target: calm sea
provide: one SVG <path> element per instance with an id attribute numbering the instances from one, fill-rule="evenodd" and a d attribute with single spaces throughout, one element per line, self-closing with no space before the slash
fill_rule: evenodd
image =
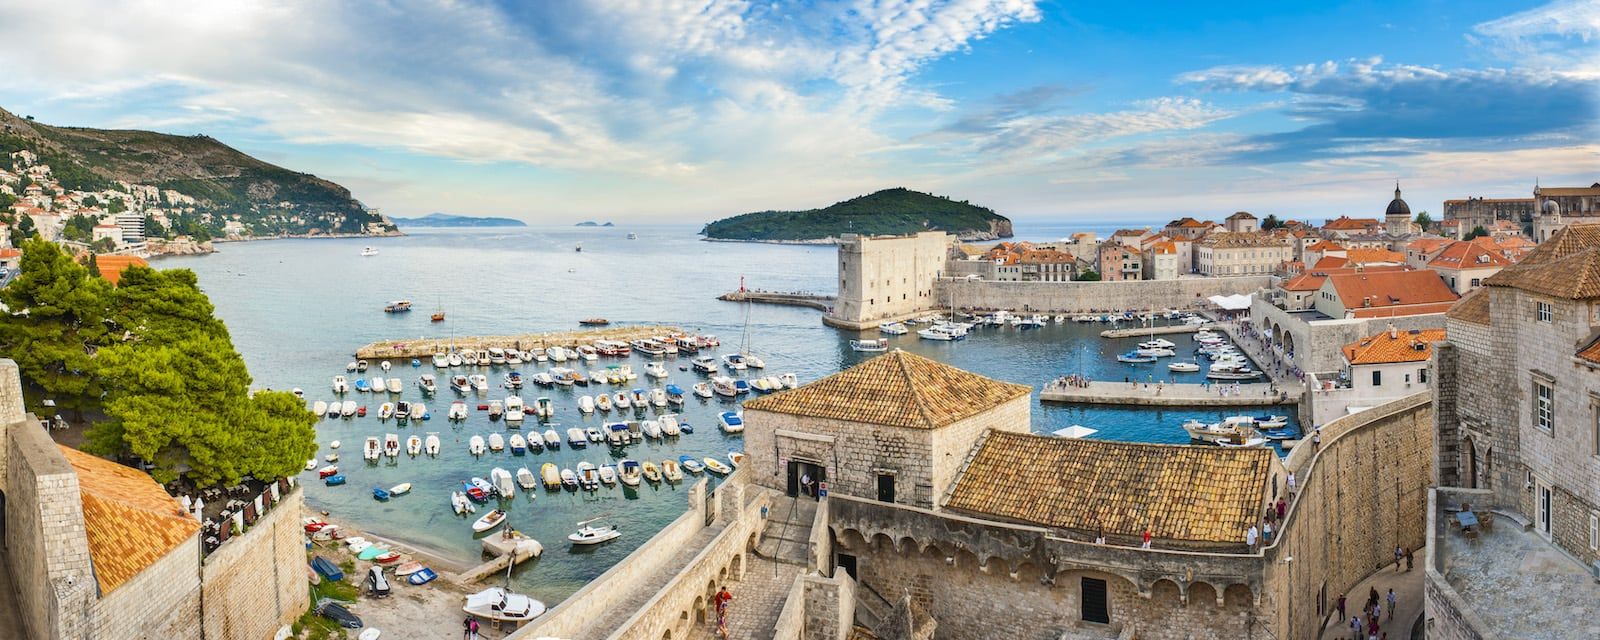
<path id="1" fill-rule="evenodd" d="M 691 225 L 602 228 L 544 227 L 474 230 L 415 230 L 401 238 L 297 240 L 222 244 L 214 255 L 161 260 L 159 268 L 193 268 L 232 333 L 258 388 L 303 388 L 308 401 L 334 399 L 330 385 L 360 345 L 383 339 L 508 334 L 577 328 L 577 320 L 600 315 L 618 324 L 661 323 L 722 337 L 724 350 L 736 349 L 745 328 L 745 308 L 714 299 L 744 282 L 753 288 L 831 293 L 835 290 L 834 248 L 702 242 Z M 372 417 L 318 422 L 319 458 L 332 440 L 340 440 L 347 486 L 328 488 L 306 473 L 307 501 L 368 530 L 427 547 L 466 564 L 477 563 L 479 547 L 467 519 L 452 514 L 448 496 L 468 476 L 488 476 L 492 467 L 537 469 L 547 460 L 571 468 L 580 460 L 615 461 L 606 446 L 514 457 L 505 452 L 474 460 L 465 449 L 470 436 L 505 430 L 478 411 L 456 426 L 442 418 L 454 393 L 442 387 L 438 398 L 425 400 L 436 419 L 406 427 L 378 423 L 375 406 L 385 400 L 353 392 L 347 396 L 369 406 Z M 596 493 L 520 493 L 508 503 L 513 526 L 546 544 L 544 558 L 516 569 L 514 586 L 554 604 L 621 559 L 686 509 L 684 487 L 646 487 L 602 490 Z M 1031 331 L 981 329 L 963 343 L 935 343 L 908 336 L 892 338 L 893 345 L 985 375 L 1037 387 L 1050 378 L 1075 372 L 1113 381 L 1130 375 L 1173 379 L 1162 366 L 1116 364 L 1114 357 L 1138 341 L 1099 339 L 1103 325 L 1066 323 Z M 859 335 L 824 327 L 813 309 L 756 305 L 749 308 L 750 349 L 767 360 L 769 374 L 793 372 L 804 381 L 831 374 L 862 360 L 847 344 Z M 1179 424 L 1188 419 L 1218 420 L 1224 411 L 1034 406 L 1032 428 L 1043 433 L 1077 423 L 1098 430 L 1098 438 L 1173 443 L 1188 441 Z M 658 461 L 683 455 L 723 457 L 742 440 L 719 433 L 715 416 L 733 403 L 692 398 L 681 413 L 696 431 L 670 444 L 648 443 L 628 448 L 627 456 Z M 368 435 L 431 433 L 445 441 L 441 456 L 367 466 L 360 459 L 361 441 Z M 624 532 L 622 539 L 594 548 L 574 550 L 564 540 L 577 521 L 604 515 Z M 542 390 L 529 386 L 522 396 L 553 398 L 561 427 L 599 425 L 603 416 L 584 417 L 575 406 L 582 387 Z M 1019 239 L 1057 239 L 1076 229 L 1110 233 L 1111 225 L 1039 225 L 1018 227 Z M 392 374 L 405 380 L 405 399 L 418 399 L 416 376 L 434 369 L 397 362 Z M 413 482 L 412 494 L 377 503 L 369 489 Z M 702 377 L 681 369 L 687 358 L 668 363 L 672 381 L 686 389 Z M 411 314 L 384 314 L 383 304 L 398 297 L 416 301 Z M 447 322 L 431 324 L 428 315 L 437 308 L 447 312 Z M 381 250 L 376 257 L 359 256 L 368 244 Z M 632 365 L 641 374 L 645 360 L 634 355 Z M 1198 374 L 1176 374 L 1177 380 L 1199 380 Z M 508 394 L 491 386 L 491 399 Z"/>

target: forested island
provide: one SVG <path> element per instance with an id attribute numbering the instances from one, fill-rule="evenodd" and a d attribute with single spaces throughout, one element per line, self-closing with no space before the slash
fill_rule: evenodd
<path id="1" fill-rule="evenodd" d="M 942 230 L 956 235 L 965 240 L 990 240 L 1012 236 L 1012 221 L 989 208 L 903 188 L 891 188 L 840 202 L 823 208 L 798 211 L 765 211 L 748 213 L 718 220 L 705 225 L 701 232 L 709 240 L 812 243 L 829 242 L 846 233 L 869 235 L 899 235 L 931 230 Z"/>

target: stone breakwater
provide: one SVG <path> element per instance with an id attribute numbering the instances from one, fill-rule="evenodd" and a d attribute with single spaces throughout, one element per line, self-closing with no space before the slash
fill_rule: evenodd
<path id="1" fill-rule="evenodd" d="M 675 326 L 651 325 L 647 326 L 613 327 L 512 335 L 440 338 L 399 339 L 374 342 L 357 349 L 354 356 L 361 359 L 408 358 L 430 357 L 434 353 L 456 349 L 516 348 L 523 350 L 556 346 L 568 347 L 603 340 L 629 341 L 649 337 L 683 332 Z"/>

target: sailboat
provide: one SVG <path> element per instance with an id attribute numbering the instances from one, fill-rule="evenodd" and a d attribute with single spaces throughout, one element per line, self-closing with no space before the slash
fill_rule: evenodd
<path id="1" fill-rule="evenodd" d="M 764 361 L 758 357 L 750 353 L 749 346 L 749 335 L 750 303 L 747 298 L 744 304 L 744 326 L 739 356 L 743 366 L 737 368 L 747 368 L 760 369 L 764 368 Z M 744 277 L 741 276 L 740 290 L 742 294 L 745 290 Z"/>
<path id="2" fill-rule="evenodd" d="M 435 323 L 445 321 L 446 315 L 441 303 L 436 312 L 431 315 L 430 320 Z"/>

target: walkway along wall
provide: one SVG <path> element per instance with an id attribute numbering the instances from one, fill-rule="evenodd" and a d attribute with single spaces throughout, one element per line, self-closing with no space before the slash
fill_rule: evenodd
<path id="1" fill-rule="evenodd" d="M 1184 278 L 1173 280 L 1098 282 L 1006 282 L 945 278 L 935 281 L 935 306 L 969 309 L 1001 309 L 1032 312 L 1069 313 L 1115 310 L 1149 310 L 1173 308 L 1183 309 L 1196 307 L 1212 295 L 1248 294 L 1271 285 L 1271 276 L 1245 276 L 1218 278 Z"/>
<path id="2" fill-rule="evenodd" d="M 304 503 L 302 489 L 296 484 L 261 518 L 241 536 L 235 537 L 205 558 L 201 570 L 205 637 L 250 640 L 267 640 L 280 628 L 291 623 L 310 606 L 304 567 L 306 560 L 302 528 L 299 519 Z"/>

